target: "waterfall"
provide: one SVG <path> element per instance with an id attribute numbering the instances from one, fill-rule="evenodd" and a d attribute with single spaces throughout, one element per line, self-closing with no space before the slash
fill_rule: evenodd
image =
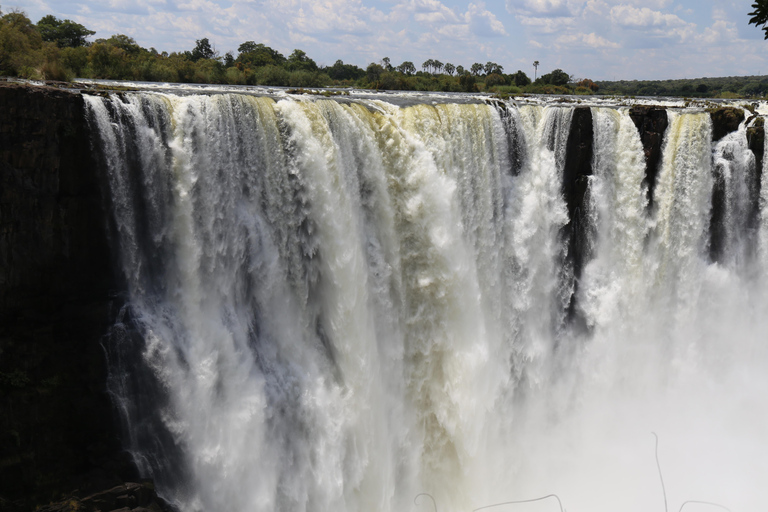
<path id="1" fill-rule="evenodd" d="M 370 99 L 267 98 L 241 94 L 184 95 L 140 92 L 84 97 L 96 148 L 109 187 L 110 233 L 126 291 L 126 305 L 104 346 L 110 363 L 109 387 L 124 422 L 124 441 L 143 475 L 154 479 L 162 495 L 183 511 L 417 511 L 432 506 L 413 498 L 424 491 L 435 497 L 440 512 L 467 511 L 490 504 L 557 494 L 569 510 L 662 510 L 652 431 L 657 432 L 670 504 L 703 499 L 746 511 L 765 501 L 768 449 L 763 430 L 768 421 L 768 345 L 766 173 L 759 173 L 746 141 L 746 124 L 715 143 L 708 113 L 671 109 L 653 201 L 649 203 L 643 143 L 627 107 L 592 107 L 591 174 L 582 176 L 585 196 L 576 204 L 565 195 L 574 107 L 466 103 L 402 106 Z"/>

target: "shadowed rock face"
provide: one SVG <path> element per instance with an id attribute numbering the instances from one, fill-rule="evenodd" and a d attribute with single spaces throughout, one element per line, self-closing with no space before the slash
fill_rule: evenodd
<path id="1" fill-rule="evenodd" d="M 62 501 L 40 508 L 37 512 L 69 512 L 75 510 L 106 512 L 110 511 L 129 512 L 168 512 L 173 509 L 163 500 L 157 496 L 153 485 L 147 482 L 141 483 L 128 482 L 103 491 L 98 492 L 84 497 L 73 495 Z"/>
<path id="2" fill-rule="evenodd" d="M 660 107 L 646 106 L 633 106 L 630 111 L 630 115 L 638 130 L 644 150 L 646 165 L 646 175 L 645 182 L 648 187 L 649 208 L 651 206 L 662 154 L 662 145 L 668 124 L 668 119 L 666 109 Z"/>
<path id="3" fill-rule="evenodd" d="M 710 115 L 712 119 L 712 138 L 713 142 L 717 142 L 728 134 L 738 129 L 740 123 L 744 121 L 744 110 L 732 107 L 723 107 L 711 111 Z"/>
<path id="4" fill-rule="evenodd" d="M 130 477 L 132 464 L 122 455 L 110 401 L 105 391 L 106 367 L 100 339 L 112 322 L 115 301 L 111 296 L 115 288 L 105 232 L 100 179 L 92 162 L 88 132 L 83 113 L 84 101 L 79 94 L 46 87 L 0 84 L 0 510 L 27 510 L 61 496 L 60 492 L 116 485 L 123 478 Z"/>
<path id="5" fill-rule="evenodd" d="M 560 236 L 568 242 L 564 265 L 573 268 L 573 292 L 569 309 L 569 317 L 573 320 L 576 312 L 574 299 L 578 290 L 578 283 L 585 264 L 592 258 L 589 240 L 593 237 L 589 236 L 590 223 L 587 217 L 588 208 L 586 195 L 589 187 L 589 178 L 592 174 L 594 129 L 591 109 L 587 107 L 577 107 L 574 111 L 567 146 L 562 187 L 570 221 L 563 229 Z"/>
<path id="6" fill-rule="evenodd" d="M 762 175 L 762 168 L 765 145 L 764 118 L 757 118 L 752 125 L 747 130 L 748 148 L 754 153 L 756 161 L 756 167 L 758 179 L 758 184 Z"/>

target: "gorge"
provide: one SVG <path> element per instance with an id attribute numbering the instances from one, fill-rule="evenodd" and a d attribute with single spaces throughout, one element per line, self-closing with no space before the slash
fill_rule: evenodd
<path id="1" fill-rule="evenodd" d="M 720 503 L 734 510 L 752 510 L 765 500 L 768 375 L 768 177 L 764 172 L 763 117 L 743 108 L 551 103 L 431 96 L 320 97 L 200 91 L 133 91 L 92 94 L 23 86 L 2 87 L 2 339 L 0 365 L 4 394 L 0 496 L 10 501 L 59 489 L 149 477 L 161 496 L 180 510 L 289 511 L 428 510 L 431 504 L 413 500 L 422 491 L 433 495 L 441 512 L 461 511 L 556 493 L 568 510 L 662 510 L 668 501 L 659 484 L 652 432 L 656 432 L 670 506 L 696 499 Z M 544 501 L 525 510 L 556 510 Z M 64 475 L 91 475 L 71 485 Z"/>

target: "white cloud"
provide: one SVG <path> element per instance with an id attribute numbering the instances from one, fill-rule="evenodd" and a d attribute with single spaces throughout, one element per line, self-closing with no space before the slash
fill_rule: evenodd
<path id="1" fill-rule="evenodd" d="M 477 4 L 470 3 L 464 17 L 472 33 L 480 37 L 501 36 L 508 35 L 503 25 L 494 14 L 486 9 L 484 1 Z"/>
<path id="2" fill-rule="evenodd" d="M 615 43 L 593 33 L 587 34 L 580 33 L 580 34 L 563 35 L 556 39 L 555 44 L 562 47 L 583 47 L 595 49 L 613 49 L 620 48 L 619 44 Z"/>
<path id="3" fill-rule="evenodd" d="M 565 30 L 576 25 L 576 18 L 544 18 L 521 16 L 518 19 L 522 25 L 535 28 L 537 33 L 548 34 L 561 33 Z"/>
<path id="4" fill-rule="evenodd" d="M 638 8 L 628 5 L 618 5 L 610 9 L 610 20 L 617 25 L 630 28 L 673 27 L 683 26 L 687 23 L 674 14 L 665 14 L 659 11 L 652 10 L 647 7 Z"/>
<path id="5" fill-rule="evenodd" d="M 530 16 L 553 17 L 565 17 L 575 15 L 584 4 L 585 0 L 506 0 L 507 10 L 511 13 L 520 14 Z"/>

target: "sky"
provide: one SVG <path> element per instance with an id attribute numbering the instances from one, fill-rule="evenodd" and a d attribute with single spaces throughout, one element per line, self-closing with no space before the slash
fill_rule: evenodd
<path id="1" fill-rule="evenodd" d="M 35 22 L 47 14 L 77 22 L 98 33 L 90 40 L 125 33 L 143 47 L 171 52 L 193 49 L 197 39 L 207 38 L 221 55 L 231 50 L 236 57 L 238 45 L 248 40 L 266 44 L 288 56 L 294 49 L 302 49 L 320 65 L 332 65 L 338 60 L 364 67 L 387 56 L 393 65 L 410 60 L 419 69 L 427 58 L 468 68 L 475 62 L 494 62 L 502 65 L 506 74 L 521 70 L 533 78 L 533 61 L 539 61 L 538 75 L 560 68 L 577 79 L 610 80 L 643 80 L 758 75 L 768 75 L 768 45 L 760 29 L 748 24 L 751 0 L 323 0 L 0 0 L 4 12 L 18 7 Z"/>

